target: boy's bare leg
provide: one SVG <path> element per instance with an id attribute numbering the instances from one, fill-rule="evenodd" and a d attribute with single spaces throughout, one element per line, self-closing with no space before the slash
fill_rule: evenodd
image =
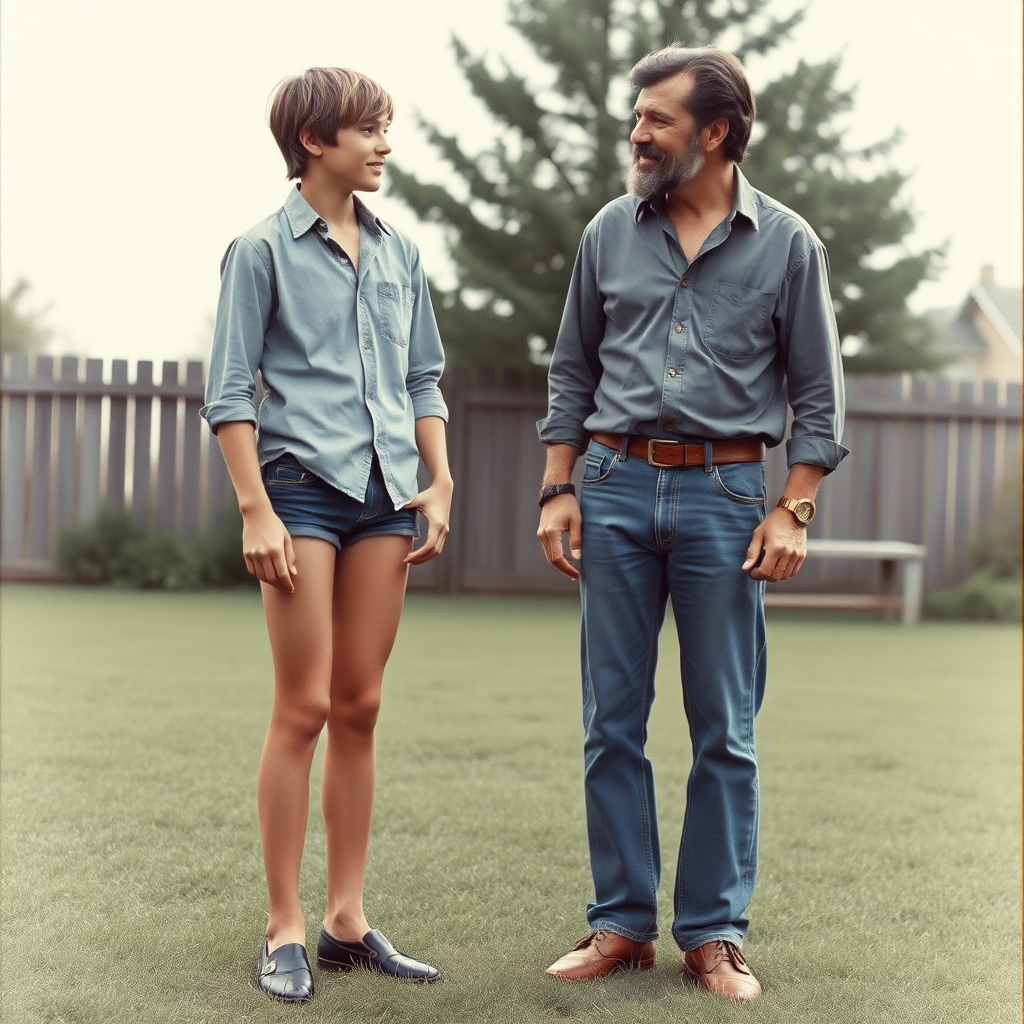
<path id="1" fill-rule="evenodd" d="M 324 924 L 329 934 L 342 941 L 360 941 L 369 929 L 361 903 L 374 791 L 375 765 L 374 730 L 380 705 L 383 672 L 396 636 L 406 588 L 408 566 L 402 561 L 411 549 L 411 538 L 400 536 L 369 537 L 339 552 L 335 572 L 334 609 L 334 653 L 327 738 L 321 790 L 327 845 L 327 904 Z"/>
<path id="2" fill-rule="evenodd" d="M 306 942 L 304 918 L 299 901 L 299 872 L 308 816 L 310 767 L 315 747 L 329 712 L 332 651 L 331 627 L 336 549 L 326 541 L 299 537 L 293 539 L 296 564 L 295 591 L 292 595 L 263 583 L 262 590 L 275 674 L 273 709 L 260 763 L 258 782 L 258 809 L 269 900 L 268 944 L 271 951 L 286 943 Z"/>

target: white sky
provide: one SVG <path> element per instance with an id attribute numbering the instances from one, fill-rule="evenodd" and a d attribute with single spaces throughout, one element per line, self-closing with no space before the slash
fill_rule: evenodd
<path id="1" fill-rule="evenodd" d="M 382 82 L 397 100 L 396 120 L 390 135 L 397 163 L 441 181 L 444 171 L 412 122 L 414 109 L 462 138 L 470 152 L 486 147 L 492 128 L 455 67 L 447 40 L 454 29 L 474 52 L 506 55 L 522 71 L 536 70 L 529 49 L 506 25 L 504 0 L 144 0 L 3 0 L 0 20 L 0 284 L 5 291 L 21 276 L 33 283 L 29 306 L 53 305 L 47 320 L 59 333 L 49 351 L 93 356 L 161 359 L 205 356 L 217 296 L 219 259 L 230 240 L 281 205 L 287 190 L 281 159 L 265 122 L 265 101 L 278 79 L 314 64 L 354 66 Z M 976 0 L 967 7 L 944 0 L 813 0 L 809 15 L 790 46 L 749 67 L 755 86 L 797 63 L 843 53 L 842 83 L 858 83 L 857 104 L 850 122 L 852 142 L 875 142 L 899 126 L 906 135 L 894 161 L 914 174 L 906 191 L 919 218 L 913 248 L 951 240 L 946 269 L 938 281 L 922 286 L 912 300 L 916 310 L 960 302 L 984 263 L 994 263 L 999 284 L 1021 284 L 1021 5 L 1019 0 Z M 370 205 L 419 242 L 429 272 L 442 275 L 446 264 L 438 230 L 422 227 L 402 205 L 387 198 L 386 187 Z"/>

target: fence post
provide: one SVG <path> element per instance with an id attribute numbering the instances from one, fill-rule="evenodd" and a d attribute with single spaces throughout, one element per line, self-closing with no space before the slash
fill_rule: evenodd
<path id="1" fill-rule="evenodd" d="M 201 441 L 201 421 L 198 413 L 202 403 L 197 399 L 185 399 L 181 508 L 181 531 L 184 537 L 192 537 L 198 530 L 200 521 Z M 186 368 L 186 384 L 201 387 L 203 383 L 203 364 L 198 361 L 188 361 Z"/>
<path id="2" fill-rule="evenodd" d="M 30 474 L 29 547 L 29 558 L 35 561 L 46 561 L 50 554 L 51 529 L 51 467 L 53 399 L 50 395 L 36 394 L 34 398 L 32 470 Z M 53 357 L 40 355 L 36 357 L 35 377 L 38 382 L 44 383 L 53 381 Z"/>
<path id="3" fill-rule="evenodd" d="M 174 531 L 176 522 L 176 467 L 178 400 L 165 394 L 160 396 L 160 431 L 158 446 L 156 517 L 156 527 L 158 534 L 168 534 Z M 178 383 L 178 365 L 176 361 L 163 361 L 161 388 Z"/>
<path id="4" fill-rule="evenodd" d="M 12 395 L 8 400 L 8 414 L 2 461 L 2 536 L 0 540 L 0 555 L 5 562 L 21 562 L 25 556 L 25 547 L 28 416 L 28 398 L 24 395 Z M 15 352 L 10 355 L 5 383 L 12 385 L 27 383 L 28 379 L 28 358 L 25 353 Z"/>
<path id="5" fill-rule="evenodd" d="M 110 400 L 109 430 L 106 497 L 112 502 L 124 504 L 125 490 L 127 422 L 127 397 L 112 396 Z M 116 359 L 112 361 L 111 380 L 112 386 L 128 386 L 128 360 Z"/>
<path id="6" fill-rule="evenodd" d="M 100 490 L 101 452 L 102 444 L 101 431 L 103 398 L 98 395 L 87 395 L 84 400 L 82 423 L 79 504 L 79 519 L 86 523 L 94 517 L 98 509 Z M 99 359 L 86 359 L 86 384 L 103 384 L 103 361 Z"/>
<path id="7" fill-rule="evenodd" d="M 76 521 L 77 472 L 77 414 L 78 400 L 74 392 L 60 396 L 57 401 L 58 413 L 56 467 L 55 535 L 58 536 Z M 79 359 L 74 356 L 63 356 L 60 361 L 60 378 L 62 383 L 76 384 L 78 380 Z"/>
<path id="8" fill-rule="evenodd" d="M 135 397 L 132 504 L 134 517 L 137 525 L 145 530 L 149 526 L 151 491 L 151 459 L 152 397 Z M 148 360 L 137 362 L 136 385 L 150 386 L 153 382 L 153 362 Z"/>

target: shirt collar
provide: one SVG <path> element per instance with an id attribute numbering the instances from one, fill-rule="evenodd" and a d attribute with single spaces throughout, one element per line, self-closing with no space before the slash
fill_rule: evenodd
<path id="1" fill-rule="evenodd" d="M 754 230 L 759 230 L 759 223 L 756 199 L 752 188 L 738 166 L 734 165 L 734 177 L 736 188 L 733 207 L 727 219 L 730 223 L 738 212 L 749 220 Z M 648 200 L 639 200 L 634 217 L 637 224 L 647 212 L 657 217 L 667 213 L 667 198 L 663 193 Z"/>
<path id="2" fill-rule="evenodd" d="M 297 185 L 290 191 L 283 208 L 290 225 L 294 239 L 297 239 L 323 220 L 304 198 Z M 357 196 L 353 196 L 356 214 L 362 224 L 369 230 L 378 236 L 382 234 L 390 235 L 390 232 L 380 219 L 373 214 Z"/>

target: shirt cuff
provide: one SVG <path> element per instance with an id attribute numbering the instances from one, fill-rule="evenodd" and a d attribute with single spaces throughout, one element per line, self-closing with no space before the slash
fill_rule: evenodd
<path id="1" fill-rule="evenodd" d="M 410 395 L 415 419 L 432 416 L 441 418 L 444 422 L 448 422 L 448 410 L 445 402 L 439 390 L 435 388 L 427 392 Z"/>
<path id="2" fill-rule="evenodd" d="M 219 425 L 226 422 L 251 422 L 254 426 L 258 425 L 258 419 L 254 403 L 243 399 L 227 399 L 213 402 L 200 409 L 199 415 L 205 419 L 215 434 Z"/>
<path id="3" fill-rule="evenodd" d="M 590 434 L 577 423 L 563 420 L 556 420 L 549 416 L 537 421 L 536 425 L 539 439 L 546 444 L 564 444 L 572 446 L 581 452 L 587 449 L 590 438 Z"/>
<path id="4" fill-rule="evenodd" d="M 796 464 L 805 464 L 823 467 L 827 475 L 837 468 L 841 461 L 849 454 L 849 450 L 839 443 L 825 438 L 809 436 L 790 437 L 787 443 L 787 464 L 789 468 Z"/>

